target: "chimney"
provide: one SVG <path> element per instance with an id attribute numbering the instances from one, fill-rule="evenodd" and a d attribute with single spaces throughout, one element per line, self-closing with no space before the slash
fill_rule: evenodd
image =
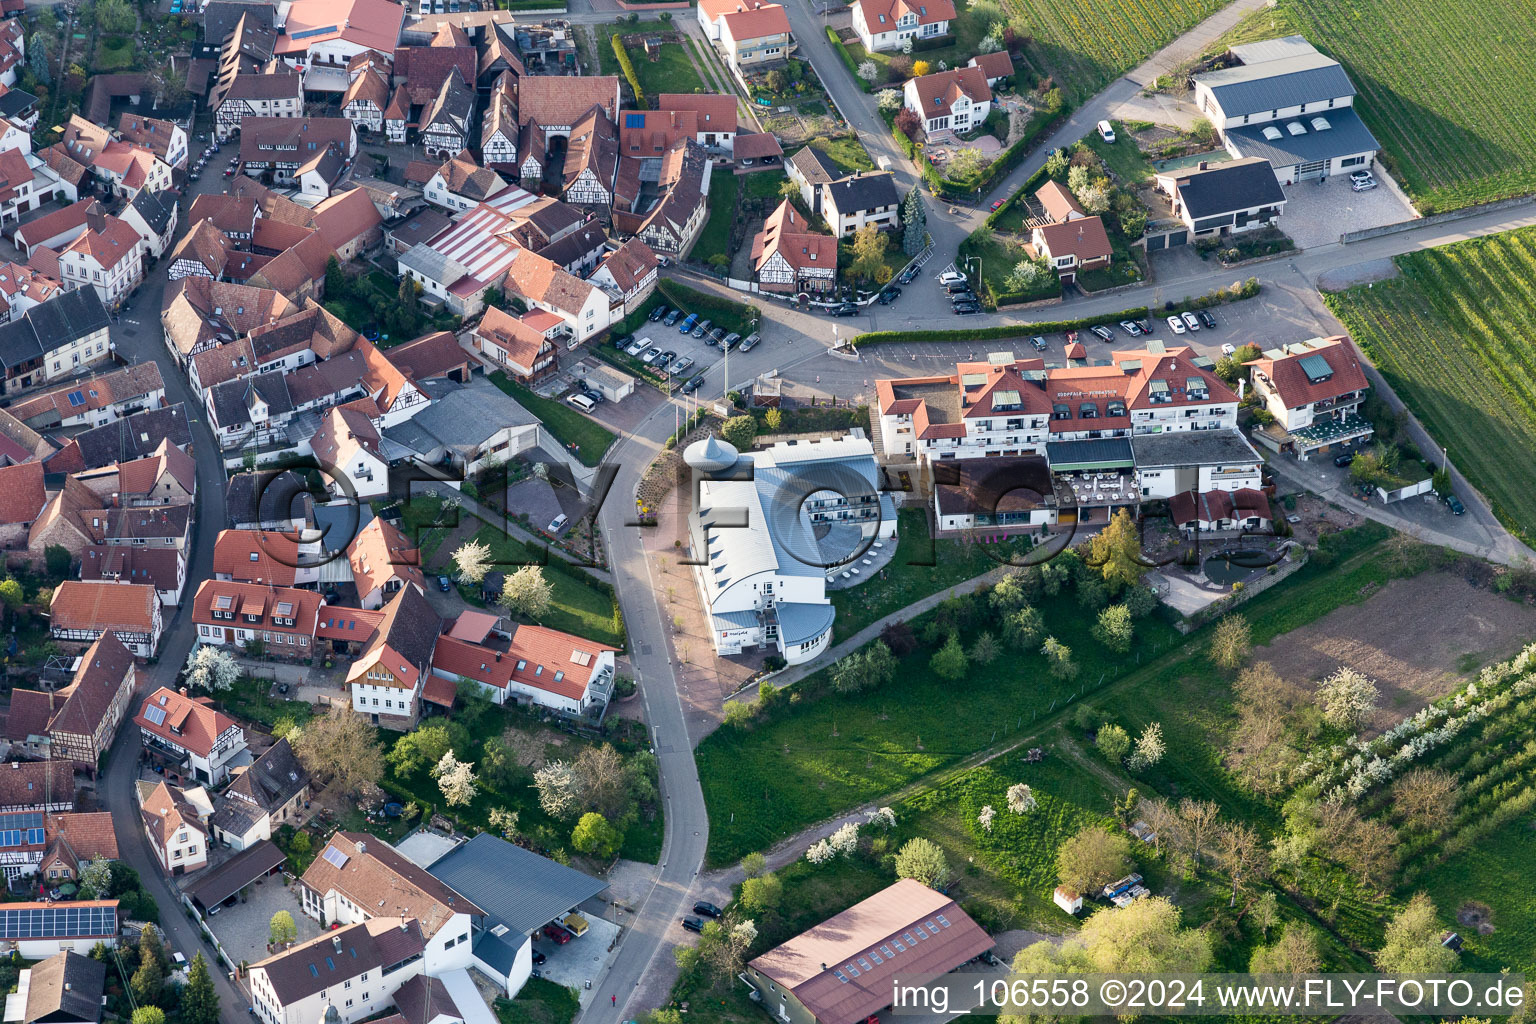
<path id="1" fill-rule="evenodd" d="M 498 651 L 494 653 L 496 662 L 500 663 L 502 656 L 502 652 Z"/>
<path id="2" fill-rule="evenodd" d="M 333 935 L 332 938 L 334 950 L 338 953 L 341 951 L 342 944 L 339 935 Z"/>
<path id="3" fill-rule="evenodd" d="M 1198 170 L 1203 171 L 1207 170 L 1209 166 L 1207 161 L 1202 160 L 1198 162 L 1197 167 Z"/>
<path id="4" fill-rule="evenodd" d="M 357 853 L 360 855 L 365 854 L 367 849 L 365 841 L 360 841 L 356 843 Z"/>
<path id="5" fill-rule="evenodd" d="M 178 692 L 183 696 L 188 696 L 188 689 L 184 686 L 180 687 Z"/>

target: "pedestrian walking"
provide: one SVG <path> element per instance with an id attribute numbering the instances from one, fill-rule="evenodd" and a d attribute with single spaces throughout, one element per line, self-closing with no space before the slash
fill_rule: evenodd
<path id="1" fill-rule="evenodd" d="M 616 1007 L 616 994 L 611 995 L 611 1003 L 613 1007 Z"/>

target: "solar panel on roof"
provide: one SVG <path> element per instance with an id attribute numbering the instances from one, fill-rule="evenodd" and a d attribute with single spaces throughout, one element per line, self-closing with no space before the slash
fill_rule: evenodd
<path id="1" fill-rule="evenodd" d="M 625 128 L 643 128 L 645 123 L 645 118 L 643 114 L 635 113 L 625 113 Z"/>
<path id="2" fill-rule="evenodd" d="M 59 906 L 44 908 L 6 909 L 0 906 L 0 939 L 12 940 L 40 938 L 61 938 L 114 935 L 118 929 L 116 907 Z"/>
<path id="3" fill-rule="evenodd" d="M 82 391 L 77 390 L 68 394 L 68 400 L 71 406 L 81 406 L 85 404 L 85 400 Z"/>
<path id="4" fill-rule="evenodd" d="M 332 845 L 328 845 L 321 857 L 338 868 L 344 867 L 350 857 Z"/>
<path id="5" fill-rule="evenodd" d="M 291 34 L 290 38 L 294 40 L 299 40 L 338 30 L 336 25 L 322 27 L 304 30 Z"/>
<path id="6" fill-rule="evenodd" d="M 147 721 L 154 725 L 160 725 L 164 723 L 166 718 L 166 711 L 163 707 L 155 706 L 146 707 L 144 714 Z"/>
<path id="7" fill-rule="evenodd" d="M 1312 382 L 1316 383 L 1328 379 L 1334 371 L 1323 356 L 1314 353 L 1299 360 L 1298 364 Z"/>

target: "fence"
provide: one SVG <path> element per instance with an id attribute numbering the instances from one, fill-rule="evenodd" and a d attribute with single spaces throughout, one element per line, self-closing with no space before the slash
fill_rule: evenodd
<path id="1" fill-rule="evenodd" d="M 1346 245 L 1368 239 L 1420 228 L 1456 222 L 1484 214 L 1516 209 L 1536 203 L 1536 197 L 1524 196 L 1496 201 L 1438 214 L 1434 214 L 1378 227 L 1343 233 L 1339 237 L 1340 243 Z"/>
<path id="2" fill-rule="evenodd" d="M 1376 491 L 1382 503 L 1393 503 L 1414 496 L 1429 492 L 1433 486 L 1433 478 L 1427 478 L 1416 483 L 1400 488 L 1389 490 L 1377 487 Z"/>

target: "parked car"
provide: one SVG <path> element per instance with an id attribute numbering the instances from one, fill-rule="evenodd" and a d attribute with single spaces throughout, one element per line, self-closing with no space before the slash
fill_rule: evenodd
<path id="1" fill-rule="evenodd" d="M 968 280 L 965 275 L 955 271 L 947 271 L 939 276 L 939 283 L 946 286 L 957 283 L 964 283 Z"/>
<path id="2" fill-rule="evenodd" d="M 994 212 L 1001 208 L 1006 200 L 1004 199 L 996 199 L 990 205 L 990 210 Z"/>
<path id="3" fill-rule="evenodd" d="M 713 918 L 718 918 L 723 915 L 723 911 L 715 905 L 706 901 L 699 901 L 694 904 L 693 909 L 694 913 L 704 915 Z"/>
<path id="4" fill-rule="evenodd" d="M 883 305 L 889 305 L 898 299 L 903 291 L 900 287 L 890 286 L 881 291 L 878 297 L 878 301 Z"/>
<path id="5" fill-rule="evenodd" d="M 1334 465 L 1338 467 L 1346 467 L 1352 464 L 1356 456 L 1352 453 L 1345 453 L 1335 457 L 1333 461 Z"/>
<path id="6" fill-rule="evenodd" d="M 724 337 L 721 342 L 721 346 L 724 351 L 730 351 L 736 346 L 741 339 L 741 335 L 736 332 L 732 332 Z"/>
<path id="7" fill-rule="evenodd" d="M 1145 335 L 1150 335 L 1153 329 L 1150 319 L 1145 318 L 1138 321 L 1137 322 Z"/>
<path id="8" fill-rule="evenodd" d="M 1187 330 L 1181 318 L 1175 315 L 1170 315 L 1167 319 L 1167 323 L 1174 333 L 1180 335 L 1185 334 Z"/>
<path id="9" fill-rule="evenodd" d="M 979 304 L 972 303 L 957 305 L 954 308 L 954 313 L 958 315 L 966 315 L 977 314 L 981 312 Z"/>
<path id="10" fill-rule="evenodd" d="M 696 392 L 703 383 L 705 378 L 703 372 L 688 380 L 681 388 L 682 393 L 689 394 Z"/>
<path id="11" fill-rule="evenodd" d="M 1095 127 L 1102 140 L 1112 144 L 1116 142 L 1116 135 L 1112 126 L 1108 120 L 1100 120 Z"/>
<path id="12" fill-rule="evenodd" d="M 697 314 L 689 314 L 685 320 L 679 326 L 679 333 L 686 335 L 691 333 L 699 322 Z"/>
<path id="13" fill-rule="evenodd" d="M 1193 313 L 1187 312 L 1182 315 L 1183 320 L 1190 332 L 1197 332 L 1201 326 L 1200 322 Z"/>
<path id="14" fill-rule="evenodd" d="M 713 344 L 723 344 L 723 339 L 727 336 L 727 331 L 725 327 L 721 326 L 715 328 L 709 332 L 709 338 Z"/>
<path id="15" fill-rule="evenodd" d="M 544 935 L 553 942 L 562 945 L 569 943 L 572 938 L 572 934 L 558 924 L 552 922 L 545 925 L 542 930 Z"/>
<path id="16" fill-rule="evenodd" d="M 557 534 L 568 524 L 569 520 L 567 514 L 561 513 L 548 524 L 547 532 L 551 534 Z"/>
<path id="17" fill-rule="evenodd" d="M 1102 325 L 1095 325 L 1090 328 L 1090 332 L 1094 334 L 1102 340 L 1106 342 L 1112 342 L 1114 337 L 1113 331 L 1109 327 Z"/>
<path id="18" fill-rule="evenodd" d="M 691 336 L 697 339 L 705 337 L 710 334 L 713 324 L 711 319 L 705 319 L 698 322 L 691 332 Z"/>
<path id="19" fill-rule="evenodd" d="M 656 362 L 657 358 L 662 354 L 662 350 L 658 347 L 653 346 L 647 350 L 641 357 L 642 364 L 650 365 Z"/>
<path id="20" fill-rule="evenodd" d="M 958 281 L 949 282 L 945 285 L 946 289 L 949 294 L 962 294 L 971 292 L 971 288 L 968 282 L 963 278 Z"/>
<path id="21" fill-rule="evenodd" d="M 652 322 L 662 320 L 670 312 L 669 308 L 664 305 L 659 305 L 652 310 L 648 319 Z"/>
<path id="22" fill-rule="evenodd" d="M 899 283 L 904 285 L 909 284 L 915 279 L 920 269 L 918 266 L 912 266 L 903 272 L 897 279 Z"/>
<path id="23" fill-rule="evenodd" d="M 663 350 L 655 361 L 655 369 L 664 370 L 677 358 L 677 353 L 672 350 Z"/>
<path id="24" fill-rule="evenodd" d="M 1373 174 L 1371 170 L 1362 168 L 1352 171 L 1349 176 L 1353 180 L 1362 180 L 1372 178 Z"/>
<path id="25" fill-rule="evenodd" d="M 615 349 L 622 351 L 633 341 L 633 335 L 619 335 L 614 337 L 612 344 Z"/>
<path id="26" fill-rule="evenodd" d="M 1133 337 L 1140 336 L 1142 332 L 1140 326 L 1136 322 L 1127 320 L 1119 323 L 1120 328 Z"/>
<path id="27" fill-rule="evenodd" d="M 448 576 L 444 575 L 438 575 L 437 580 L 438 586 L 441 592 L 451 592 L 452 588 L 451 582 Z"/>
<path id="28" fill-rule="evenodd" d="M 1216 319 L 1213 314 L 1206 310 L 1201 310 L 1197 312 L 1197 316 L 1203 326 L 1208 329 L 1215 329 L 1218 325 Z"/>
<path id="29" fill-rule="evenodd" d="M 702 918 L 694 917 L 683 917 L 681 921 L 682 927 L 686 930 L 701 934 L 705 923 Z"/>
<path id="30" fill-rule="evenodd" d="M 858 306 L 850 302 L 845 302 L 831 310 L 831 316 L 838 317 L 854 316 L 859 314 L 860 310 Z"/>
<path id="31" fill-rule="evenodd" d="M 1230 343 L 1226 343 L 1221 346 L 1221 352 L 1225 355 L 1233 355 L 1236 350 L 1234 345 Z"/>
<path id="32" fill-rule="evenodd" d="M 580 390 L 588 399 L 595 403 L 601 403 L 606 400 L 601 391 L 593 387 L 586 385 L 582 385 Z"/>
<path id="33" fill-rule="evenodd" d="M 1038 351 L 1043 352 L 1047 350 L 1048 346 L 1046 339 L 1042 336 L 1034 336 L 1031 340 L 1031 345 Z"/>
<path id="34" fill-rule="evenodd" d="M 670 375 L 675 377 L 684 373 L 694 365 L 694 360 L 690 357 L 685 356 L 672 362 L 667 371 Z"/>
<path id="35" fill-rule="evenodd" d="M 543 965 L 547 960 L 547 956 L 535 948 L 532 953 L 532 963 L 536 966 Z"/>
<path id="36" fill-rule="evenodd" d="M 1465 513 L 1465 507 L 1454 494 L 1447 494 L 1444 499 L 1448 507 L 1453 514 L 1459 516 Z"/>
<path id="37" fill-rule="evenodd" d="M 754 332 L 746 337 L 740 344 L 740 351 L 744 353 L 757 345 L 760 341 L 761 337 L 759 333 Z"/>
<path id="38" fill-rule="evenodd" d="M 674 326 L 683 314 L 682 309 L 674 309 L 667 313 L 663 321 L 663 326 L 669 327 Z"/>
<path id="39" fill-rule="evenodd" d="M 638 355 L 646 349 L 649 339 L 635 337 L 625 349 L 626 353 L 632 356 Z"/>
<path id="40" fill-rule="evenodd" d="M 1377 187 L 1377 181 L 1371 176 L 1352 180 L 1351 185 L 1352 191 L 1357 192 L 1361 192 L 1371 190 Z"/>

